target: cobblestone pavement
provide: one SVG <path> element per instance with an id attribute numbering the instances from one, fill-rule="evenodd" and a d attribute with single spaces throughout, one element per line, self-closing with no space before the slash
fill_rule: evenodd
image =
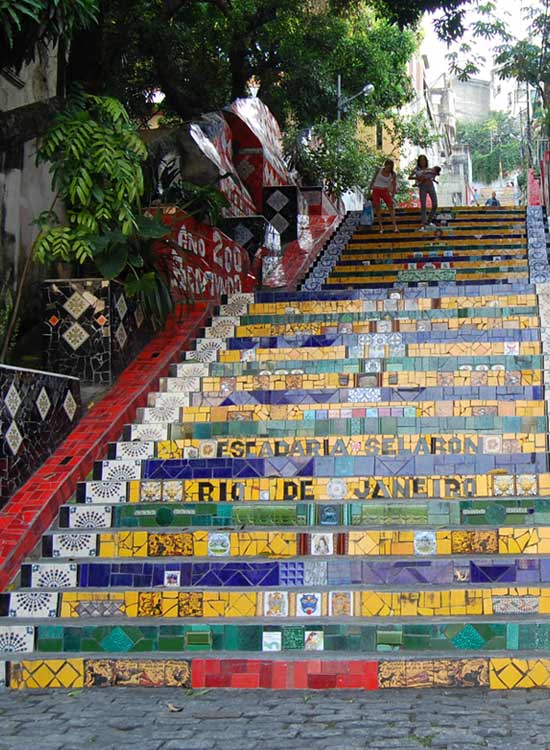
<path id="1" fill-rule="evenodd" d="M 0 750 L 82 750 L 97 748 L 104 750 L 286 750 L 421 750 L 426 747 L 441 750 L 476 750 L 480 748 L 520 750 L 550 750 L 550 692 L 534 690 L 497 693 L 484 690 L 407 690 L 366 693 L 357 691 L 309 692 L 266 692 L 250 690 L 226 691 L 185 691 L 170 689 L 116 689 L 89 691 L 59 691 L 6 692 L 0 693 Z"/>

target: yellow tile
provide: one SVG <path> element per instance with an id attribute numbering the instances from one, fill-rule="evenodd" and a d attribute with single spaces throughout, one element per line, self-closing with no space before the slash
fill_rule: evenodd
<path id="1" fill-rule="evenodd" d="M 524 677 L 528 670 L 528 665 L 527 660 L 514 659 L 510 658 L 489 658 L 489 684 L 491 689 L 511 689 L 517 686 Z"/>

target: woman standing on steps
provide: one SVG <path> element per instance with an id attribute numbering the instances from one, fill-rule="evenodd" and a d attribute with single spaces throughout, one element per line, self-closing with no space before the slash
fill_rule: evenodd
<path id="1" fill-rule="evenodd" d="M 396 222 L 395 215 L 394 197 L 397 189 L 397 178 L 394 169 L 394 162 L 390 159 L 386 159 L 382 168 L 377 171 L 371 182 L 369 189 L 369 197 L 372 201 L 376 217 L 378 220 L 380 233 L 383 233 L 381 209 L 381 201 L 383 201 L 390 212 L 395 232 L 399 232 Z"/>
<path id="2" fill-rule="evenodd" d="M 436 191 L 434 186 L 435 178 L 441 173 L 441 168 L 437 167 L 429 168 L 427 156 L 421 154 L 417 160 L 417 164 L 415 170 L 409 175 L 409 179 L 414 179 L 419 190 L 419 196 L 421 207 L 421 224 L 420 231 L 424 231 L 428 228 L 430 229 L 435 228 L 434 220 L 436 215 L 438 204 Z M 427 204 L 427 196 L 430 196 L 431 207 L 430 213 L 426 222 Z"/>

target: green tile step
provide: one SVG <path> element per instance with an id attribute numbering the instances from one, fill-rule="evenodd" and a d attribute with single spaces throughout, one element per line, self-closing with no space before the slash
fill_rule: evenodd
<path id="1" fill-rule="evenodd" d="M 127 504 L 102 507 L 97 503 L 92 506 L 65 505 L 59 510 L 58 529 L 93 528 L 97 530 L 108 528 L 156 528 L 210 526 L 225 528 L 306 527 L 318 525 L 328 532 L 332 532 L 335 526 L 381 528 L 398 525 L 421 526 L 485 527 L 490 528 L 494 525 L 550 525 L 550 499 L 536 498 L 518 499 L 412 502 L 405 504 L 397 502 L 373 503 L 368 504 L 331 502 L 326 504 L 303 503 L 268 505 L 264 504 L 243 506 L 230 503 L 186 503 L 175 507 L 162 503 Z"/>

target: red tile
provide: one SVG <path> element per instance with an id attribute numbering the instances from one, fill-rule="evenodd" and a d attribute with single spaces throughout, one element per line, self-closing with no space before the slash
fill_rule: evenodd
<path id="1" fill-rule="evenodd" d="M 231 675 L 213 674 L 205 674 L 204 686 L 213 688 L 218 687 L 220 688 L 231 687 Z"/>
<path id="2" fill-rule="evenodd" d="M 299 661 L 301 662 L 289 662 L 289 672 L 287 680 L 287 688 L 304 689 L 308 687 L 308 677 L 307 662 Z"/>
<path id="3" fill-rule="evenodd" d="M 338 674 L 337 677 L 336 686 L 337 688 L 354 689 L 361 689 L 364 685 L 364 680 L 361 675 L 353 674 Z"/>
<path id="4" fill-rule="evenodd" d="M 308 688 L 313 689 L 330 689 L 336 687 L 337 678 L 337 674 L 309 674 L 308 679 Z"/>
<path id="5" fill-rule="evenodd" d="M 376 690 L 379 688 L 378 675 L 378 662 L 370 661 L 365 663 L 364 684 L 364 688 L 368 690 Z"/>
<path id="6" fill-rule="evenodd" d="M 323 662 L 317 659 L 310 659 L 305 662 L 307 669 L 307 674 L 319 674 L 322 670 L 322 666 Z"/>
<path id="7" fill-rule="evenodd" d="M 274 689 L 284 689 L 291 686 L 288 685 L 289 671 L 290 673 L 289 666 L 286 662 L 280 662 L 273 662 L 272 671 L 272 680 L 271 687 Z"/>
<path id="8" fill-rule="evenodd" d="M 221 670 L 222 664 L 222 660 L 218 659 L 208 659 L 203 661 L 203 665 L 204 673 L 207 675 L 215 674 L 219 674 Z"/>
<path id="9" fill-rule="evenodd" d="M 191 665 L 191 670 L 192 688 L 200 688 L 204 687 L 205 682 L 205 661 L 198 659 L 196 660 L 192 660 Z"/>
<path id="10" fill-rule="evenodd" d="M 238 688 L 260 688 L 260 673 L 241 674 L 243 673 L 234 673 L 231 678 L 231 687 Z"/>
<path id="11" fill-rule="evenodd" d="M 267 663 L 269 662 L 265 662 L 260 665 L 259 680 L 259 687 L 264 688 L 273 688 L 273 675 L 275 662 Z"/>

